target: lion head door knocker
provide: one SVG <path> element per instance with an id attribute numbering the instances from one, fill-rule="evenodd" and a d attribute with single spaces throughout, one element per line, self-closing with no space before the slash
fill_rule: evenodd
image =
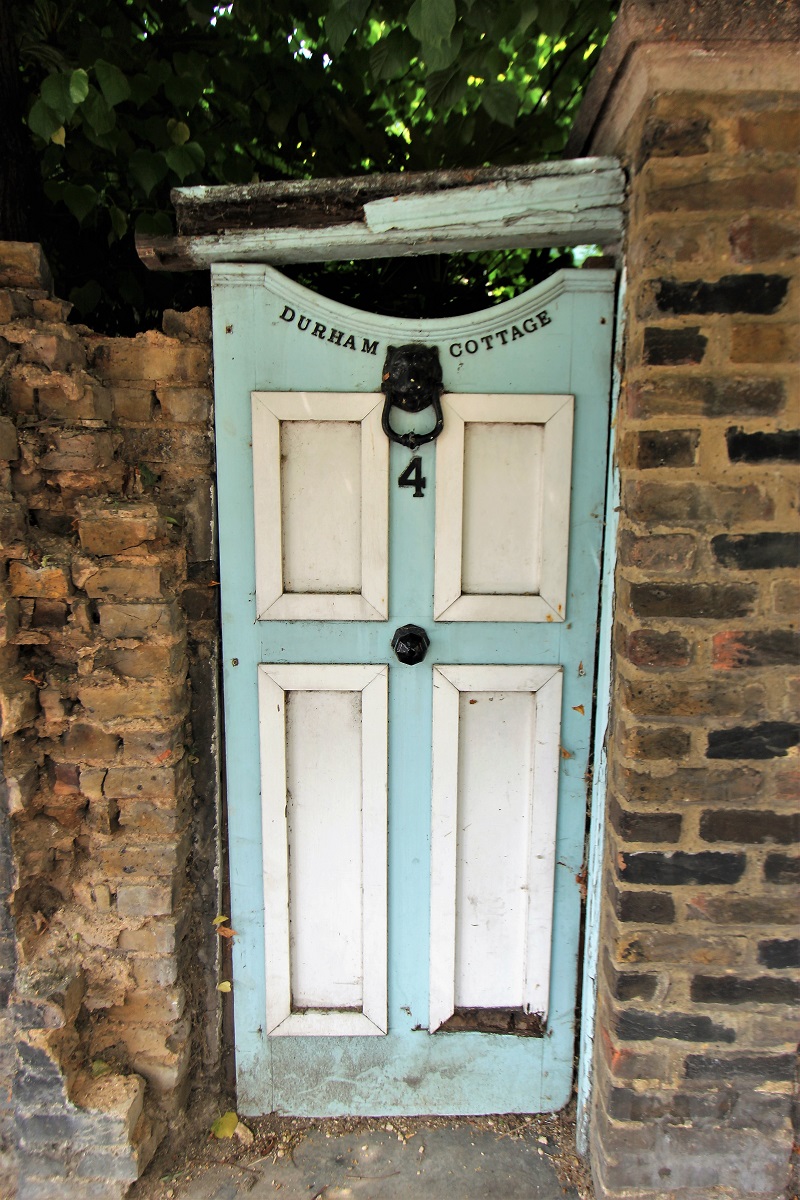
<path id="1" fill-rule="evenodd" d="M 412 450 L 437 438 L 443 427 L 443 416 L 440 398 L 443 390 L 443 376 L 437 347 L 418 344 L 410 344 L 398 347 L 388 347 L 382 374 L 381 390 L 385 397 L 381 426 L 388 438 Z M 429 407 L 434 408 L 435 426 L 426 432 L 398 432 L 392 428 L 390 421 L 392 406 L 408 413 L 418 413 Z"/>

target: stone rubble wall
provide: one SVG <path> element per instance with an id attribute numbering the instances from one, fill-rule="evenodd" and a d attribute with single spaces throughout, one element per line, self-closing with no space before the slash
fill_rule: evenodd
<path id="1" fill-rule="evenodd" d="M 163 330 L 128 339 L 103 337 L 67 322 L 70 306 L 52 296 L 50 273 L 37 245 L 0 243 L 0 616 L 0 710 L 6 805 L 0 817 L 0 882 L 10 902 L 0 909 L 0 1053 L 13 1087 L 0 1100 L 7 1181 L 16 1143 L 19 1199 L 120 1196 L 148 1162 L 166 1125 L 184 1110 L 190 1088 L 219 1070 L 216 912 L 217 826 L 216 698 L 218 619 L 212 524 L 211 358 L 209 311 L 166 312 Z"/>
<path id="2" fill-rule="evenodd" d="M 800 120 L 796 96 L 736 91 L 666 93 L 647 98 L 627 132 L 625 156 L 630 175 L 624 380 L 617 431 L 621 494 L 613 653 L 614 673 L 592 1142 L 598 1196 L 654 1200 L 785 1196 L 791 1152 L 800 955 L 798 935 L 800 683 L 798 490 L 800 446 L 798 151 Z"/>

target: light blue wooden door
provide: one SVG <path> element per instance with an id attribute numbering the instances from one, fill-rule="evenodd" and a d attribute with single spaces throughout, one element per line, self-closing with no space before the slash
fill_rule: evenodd
<path id="1" fill-rule="evenodd" d="M 319 297 L 265 266 L 214 267 L 214 329 L 227 781 L 239 1111 L 308 1115 L 546 1111 L 564 1106 L 571 1092 L 583 851 L 608 425 L 613 279 L 611 272 L 561 272 L 520 298 L 472 316 L 424 322 L 376 317 Z M 388 345 L 436 345 L 443 369 L 445 429 L 438 440 L 413 451 L 391 444 L 379 432 L 381 370 Z M 394 630 L 409 623 L 425 629 L 431 642 L 423 663 L 403 666 L 390 650 Z"/>

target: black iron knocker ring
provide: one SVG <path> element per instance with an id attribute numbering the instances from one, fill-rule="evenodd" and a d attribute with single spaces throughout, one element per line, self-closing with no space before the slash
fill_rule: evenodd
<path id="1" fill-rule="evenodd" d="M 417 344 L 410 344 L 399 347 L 388 347 L 382 374 L 381 390 L 385 397 L 381 427 L 388 438 L 412 450 L 437 438 L 443 427 L 443 415 L 440 398 L 443 390 L 443 378 L 437 347 Z M 424 433 L 412 432 L 400 433 L 393 429 L 389 420 L 393 405 L 407 413 L 418 413 L 431 406 L 434 411 L 435 423 L 432 429 Z"/>

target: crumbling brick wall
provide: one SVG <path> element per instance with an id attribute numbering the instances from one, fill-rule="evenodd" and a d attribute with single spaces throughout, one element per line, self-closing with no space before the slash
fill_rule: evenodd
<path id="1" fill-rule="evenodd" d="M 108 339 L 66 322 L 70 306 L 52 297 L 49 272 L 37 246 L 0 243 L 0 553 L 3 561 L 0 695 L 6 804 L 0 824 L 0 871 L 11 898 L 0 914 L 0 979 L 8 1004 L 0 1032 L 16 1032 L 12 1095 L 4 1098 L 6 1143 L 19 1143 L 20 1197 L 114 1197 L 144 1168 L 166 1124 L 184 1108 L 189 1087 L 218 1068 L 215 913 L 217 797 L 215 742 L 217 610 L 212 532 L 210 326 L 208 310 L 165 314 L 164 333 L 149 332 L 132 339 Z M 1 1052 L 9 1062 L 9 1037 Z"/>
<path id="2" fill-rule="evenodd" d="M 789 1167 L 798 998 L 798 764 L 800 676 L 797 485 L 800 454 L 798 154 L 800 119 L 796 96 L 739 90 L 648 95 L 628 129 L 622 148 L 630 172 L 624 384 L 617 431 L 621 500 L 616 587 L 607 836 L 591 1151 L 600 1195 L 634 1197 L 783 1196 Z"/>

